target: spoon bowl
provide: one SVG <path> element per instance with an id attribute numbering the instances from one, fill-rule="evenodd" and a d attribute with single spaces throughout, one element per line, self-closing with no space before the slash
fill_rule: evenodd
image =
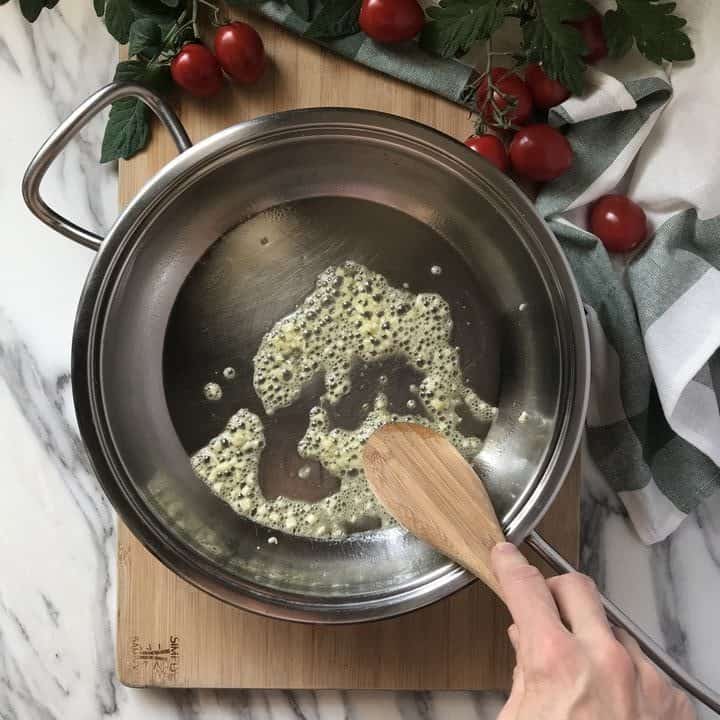
<path id="1" fill-rule="evenodd" d="M 392 423 L 379 428 L 369 439 L 364 449 L 363 460 L 366 476 L 373 491 L 385 508 L 409 531 L 464 567 L 478 577 L 499 596 L 500 591 L 490 564 L 490 553 L 493 547 L 505 539 L 494 509 L 481 479 L 453 445 L 443 437 L 429 428 L 413 423 Z"/>

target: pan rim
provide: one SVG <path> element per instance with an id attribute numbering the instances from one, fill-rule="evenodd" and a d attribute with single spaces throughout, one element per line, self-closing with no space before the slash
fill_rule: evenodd
<path id="1" fill-rule="evenodd" d="M 395 594 L 349 601 L 340 599 L 325 601 L 319 598 L 283 592 L 236 579 L 220 581 L 213 566 L 198 553 L 164 531 L 154 514 L 129 492 L 132 484 L 119 476 L 121 464 L 115 461 L 104 419 L 102 391 L 97 372 L 105 311 L 111 294 L 114 274 L 131 248 L 136 231 L 177 186 L 232 148 L 261 138 L 268 139 L 291 131 L 354 131 L 413 140 L 468 167 L 478 180 L 490 179 L 505 206 L 522 220 L 547 256 L 566 306 L 564 311 L 570 323 L 562 367 L 570 367 L 572 377 L 563 379 L 569 393 L 561 411 L 563 420 L 545 460 L 545 467 L 506 530 L 511 541 L 520 542 L 539 522 L 562 485 L 581 439 L 589 393 L 589 345 L 579 293 L 561 248 L 528 199 L 510 180 L 469 151 L 457 152 L 463 145 L 436 130 L 408 119 L 372 111 L 341 108 L 310 108 L 260 117 L 216 133 L 172 160 L 146 183 L 112 226 L 89 272 L 78 306 L 72 347 L 72 383 L 79 428 L 101 486 L 130 530 L 160 561 L 190 583 L 226 602 L 264 615 L 307 622 L 336 623 L 367 621 L 390 617 L 422 607 L 463 588 L 475 578 L 454 564 L 429 581 Z"/>

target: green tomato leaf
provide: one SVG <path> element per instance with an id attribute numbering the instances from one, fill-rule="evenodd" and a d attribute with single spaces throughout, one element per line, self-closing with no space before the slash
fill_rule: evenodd
<path id="1" fill-rule="evenodd" d="M 310 21 L 312 17 L 312 9 L 310 0 L 287 0 L 288 6 L 302 19 L 306 21 Z"/>
<path id="2" fill-rule="evenodd" d="M 489 38 L 503 23 L 505 11 L 509 4 L 507 0 L 441 0 L 439 6 L 427 8 L 427 14 L 431 20 L 424 25 L 420 40 L 421 47 L 443 57 L 451 57 L 468 52 L 479 41 Z"/>
<path id="3" fill-rule="evenodd" d="M 160 92 L 168 89 L 170 85 L 170 75 L 169 66 L 165 65 L 154 65 L 150 68 L 144 60 L 137 59 L 133 60 L 122 61 L 118 63 L 113 80 L 117 82 L 132 82 L 144 85 Z"/>
<path id="4" fill-rule="evenodd" d="M 168 6 L 160 0 L 130 0 L 129 4 L 134 16 L 138 18 L 143 17 L 147 17 L 153 19 L 160 17 L 169 18 L 174 18 L 179 14 L 179 10 Z"/>
<path id="5" fill-rule="evenodd" d="M 674 61 L 686 61 L 694 58 L 694 53 L 689 37 L 682 29 L 686 24 L 686 20 L 674 14 L 676 2 L 660 2 L 656 0 L 617 0 L 618 9 L 604 26 L 610 51 L 611 47 L 614 54 L 622 54 L 621 49 L 629 50 L 633 40 L 642 54 L 653 62 L 660 64 L 663 60 Z"/>
<path id="6" fill-rule="evenodd" d="M 172 26 L 177 23 L 177 20 L 182 8 L 171 8 L 164 5 L 158 0 L 130 0 L 130 8 L 136 21 L 141 19 L 153 21 L 160 29 L 162 37 L 165 37 Z"/>
<path id="7" fill-rule="evenodd" d="M 129 60 L 119 62 L 116 68 L 113 80 L 117 82 L 142 82 L 147 72 L 147 63 L 141 60 Z"/>
<path id="8" fill-rule="evenodd" d="M 105 0 L 93 0 L 93 6 L 97 17 L 102 17 L 105 11 Z"/>
<path id="9" fill-rule="evenodd" d="M 582 55 L 588 50 L 579 31 L 567 23 L 585 18 L 592 11 L 592 7 L 584 0 L 536 0 L 536 17 L 523 24 L 523 44 L 529 61 L 542 63 L 546 73 L 563 84 L 572 94 L 581 94 L 583 89 L 583 76 L 586 66 Z"/>
<path id="10" fill-rule="evenodd" d="M 162 41 L 162 31 L 159 25 L 153 20 L 149 18 L 139 18 L 132 23 L 129 34 L 128 53 L 131 56 L 137 55 L 142 52 L 153 58 L 159 51 Z"/>
<path id="11" fill-rule="evenodd" d="M 104 163 L 121 158 L 127 159 L 146 146 L 149 136 L 148 109 L 140 99 L 130 97 L 113 102 L 105 131 L 102 144 L 100 163 Z M 113 80 L 123 82 L 141 82 L 145 75 L 147 67 L 145 62 L 137 60 L 119 62 Z"/>
<path id="12" fill-rule="evenodd" d="M 152 69 L 148 69 L 140 80 L 141 84 L 145 85 L 159 93 L 169 92 L 172 87 L 172 81 L 169 63 L 162 65 L 153 65 Z"/>
<path id="13" fill-rule="evenodd" d="M 113 103 L 103 138 L 100 162 L 104 163 L 122 158 L 127 159 L 131 157 L 146 146 L 149 137 L 148 108 L 137 98 L 125 98 Z"/>
<path id="14" fill-rule="evenodd" d="M 329 0 L 320 10 L 304 33 L 307 37 L 315 39 L 330 39 L 356 34 L 360 30 L 358 21 L 362 0 Z"/>
<path id="15" fill-rule="evenodd" d="M 103 138 L 100 162 L 104 163 L 119 159 L 128 159 L 144 148 L 147 144 L 150 134 L 149 111 L 146 105 L 139 99 L 130 97 L 113 102 Z M 139 83 L 161 91 L 170 85 L 170 72 L 168 66 L 154 66 L 151 70 L 142 60 L 132 60 L 119 63 L 113 80 Z"/>
<path id="16" fill-rule="evenodd" d="M 621 57 L 627 53 L 633 45 L 634 39 L 623 13 L 616 11 L 608 11 L 603 18 L 603 34 L 605 35 L 609 56 L 615 58 Z"/>
<path id="17" fill-rule="evenodd" d="M 133 14 L 131 10 L 129 0 L 106 0 L 105 5 L 104 19 L 107 28 L 111 35 L 121 44 L 127 44 L 129 37 L 130 27 L 133 21 Z"/>
<path id="18" fill-rule="evenodd" d="M 20 0 L 20 9 L 25 19 L 31 23 L 35 21 L 39 15 L 41 11 L 45 6 L 44 0 Z"/>

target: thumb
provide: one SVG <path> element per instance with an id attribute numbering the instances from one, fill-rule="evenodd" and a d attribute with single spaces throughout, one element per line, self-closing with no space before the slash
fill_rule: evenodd
<path id="1" fill-rule="evenodd" d="M 491 557 L 492 566 L 501 588 L 503 599 L 509 609 L 521 638 L 531 641 L 558 630 L 564 630 L 556 604 L 544 578 L 537 568 L 530 564 L 515 546 L 507 542 L 496 545 L 492 550 Z"/>

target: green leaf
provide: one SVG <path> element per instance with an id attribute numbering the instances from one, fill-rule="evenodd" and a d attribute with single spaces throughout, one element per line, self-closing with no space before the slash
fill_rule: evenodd
<path id="1" fill-rule="evenodd" d="M 31 23 L 35 21 L 39 15 L 45 4 L 43 0 L 20 0 L 20 9 L 25 19 Z"/>
<path id="2" fill-rule="evenodd" d="M 140 99 L 130 97 L 113 102 L 102 142 L 101 161 L 103 163 L 118 159 L 128 159 L 145 147 L 149 138 L 150 129 L 148 108 Z M 114 81 L 137 82 L 159 91 L 170 85 L 170 72 L 168 66 L 155 66 L 150 70 L 145 62 L 138 60 L 119 62 L 114 77 Z"/>
<path id="3" fill-rule="evenodd" d="M 289 7 L 301 18 L 306 21 L 310 21 L 312 17 L 312 10 L 310 0 L 286 0 Z"/>
<path id="4" fill-rule="evenodd" d="M 162 41 L 162 31 L 159 25 L 153 20 L 149 18 L 139 18 L 133 22 L 130 29 L 128 53 L 131 57 L 144 51 L 149 57 L 154 57 L 159 51 Z"/>
<path id="5" fill-rule="evenodd" d="M 103 163 L 119 159 L 128 159 L 146 146 L 149 137 L 148 108 L 139 100 L 135 98 L 125 98 L 113 103 L 103 138 L 100 162 Z"/>
<path id="6" fill-rule="evenodd" d="M 128 43 L 130 27 L 133 21 L 133 14 L 131 10 L 129 0 L 106 0 L 105 4 L 104 21 L 109 32 L 119 43 L 124 44 Z"/>
<path id="7" fill-rule="evenodd" d="M 132 11 L 136 18 L 145 17 L 156 19 L 157 17 L 174 18 L 180 13 L 177 9 L 169 7 L 160 0 L 130 0 L 129 4 Z"/>
<path id="8" fill-rule="evenodd" d="M 358 21 L 362 0 L 328 0 L 315 17 L 305 32 L 305 36 L 316 39 L 331 39 L 355 34 L 360 30 Z"/>
<path id="9" fill-rule="evenodd" d="M 154 65 L 150 68 L 144 60 L 127 60 L 118 63 L 113 80 L 117 82 L 132 82 L 141 84 L 160 92 L 167 90 L 170 85 L 170 75 L 169 66 L 165 65 Z"/>
<path id="10" fill-rule="evenodd" d="M 686 61 L 694 58 L 694 53 L 689 37 L 682 29 L 686 24 L 686 20 L 674 14 L 676 2 L 660 2 L 656 0 L 617 0 L 618 8 L 604 24 L 609 49 L 616 55 L 628 50 L 634 40 L 639 51 L 651 61 L 660 64 L 663 60 L 674 61 Z"/>
<path id="11" fill-rule="evenodd" d="M 105 11 L 105 0 L 93 0 L 93 6 L 97 17 L 102 17 Z"/>
<path id="12" fill-rule="evenodd" d="M 121 158 L 127 159 L 147 145 L 149 134 L 148 109 L 140 99 L 130 97 L 122 99 L 113 103 L 105 130 L 102 145 L 100 162 L 104 163 Z M 138 60 L 119 62 L 113 80 L 128 82 L 140 82 L 144 78 L 147 68 L 146 63 Z"/>
<path id="13" fill-rule="evenodd" d="M 116 68 L 113 80 L 119 82 L 140 82 L 143 78 L 147 70 L 147 64 L 139 60 L 128 60 L 119 62 Z"/>
<path id="14" fill-rule="evenodd" d="M 172 26 L 177 23 L 177 20 L 182 8 L 171 8 L 164 5 L 158 0 L 130 0 L 130 7 L 134 17 L 138 19 L 153 20 L 160 28 L 162 37 L 165 37 Z"/>
<path id="15" fill-rule="evenodd" d="M 424 49 L 444 57 L 452 57 L 469 51 L 475 43 L 490 37 L 503 23 L 505 11 L 509 5 L 508 0 L 441 0 L 440 6 L 428 8 L 427 13 L 430 19 L 423 28 L 420 39 L 420 44 Z"/>
<path id="16" fill-rule="evenodd" d="M 585 18 L 592 11 L 592 7 L 584 0 L 536 0 L 536 17 L 523 24 L 523 44 L 529 61 L 543 63 L 543 68 L 548 75 L 562 83 L 572 94 L 581 94 L 583 89 L 583 76 L 586 66 L 583 56 L 588 50 L 579 31 L 567 23 Z"/>
<path id="17" fill-rule="evenodd" d="M 603 33 L 606 39 L 609 56 L 616 58 L 624 56 L 630 49 L 633 45 L 634 39 L 623 13 L 616 11 L 608 11 L 603 18 Z"/>
<path id="18" fill-rule="evenodd" d="M 147 70 L 141 80 L 141 84 L 145 85 L 159 93 L 169 92 L 172 87 L 172 81 L 171 76 L 170 67 L 167 63 L 166 65 L 154 65 L 151 69 Z"/>
<path id="19" fill-rule="evenodd" d="M 163 4 L 169 7 L 174 8 L 178 7 L 179 3 L 179 0 L 160 0 Z"/>

